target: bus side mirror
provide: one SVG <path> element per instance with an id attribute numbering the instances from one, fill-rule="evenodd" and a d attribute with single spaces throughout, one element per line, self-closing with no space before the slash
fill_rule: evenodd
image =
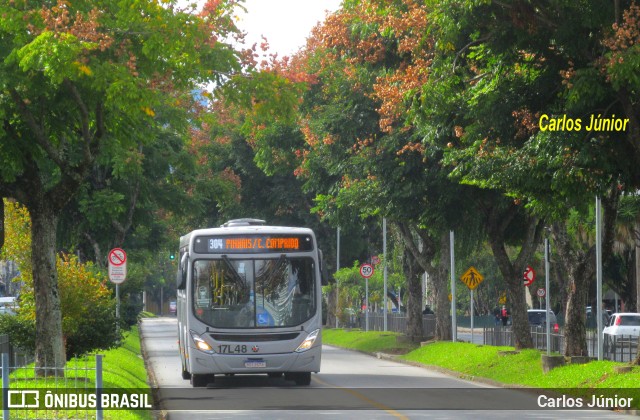
<path id="1" fill-rule="evenodd" d="M 182 290 L 186 288 L 187 272 L 188 272 L 187 268 L 188 264 L 188 253 L 184 253 L 179 264 L 176 281 L 178 290 Z"/>
<path id="2" fill-rule="evenodd" d="M 323 252 L 320 250 L 318 250 L 319 256 L 320 271 L 321 281 L 321 285 L 324 286 L 328 285 L 329 274 L 325 262 L 324 263 Z"/>

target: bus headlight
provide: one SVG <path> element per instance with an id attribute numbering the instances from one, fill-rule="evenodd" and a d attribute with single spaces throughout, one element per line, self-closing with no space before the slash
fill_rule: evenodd
<path id="1" fill-rule="evenodd" d="M 321 330 L 317 329 L 309 334 L 305 340 L 298 347 L 295 351 L 300 353 L 306 351 L 310 349 L 314 343 L 320 331 Z"/>
<path id="2" fill-rule="evenodd" d="M 197 349 L 204 352 L 209 354 L 213 354 L 214 352 L 213 348 L 196 333 L 192 331 L 190 331 L 191 336 L 194 343 Z"/>

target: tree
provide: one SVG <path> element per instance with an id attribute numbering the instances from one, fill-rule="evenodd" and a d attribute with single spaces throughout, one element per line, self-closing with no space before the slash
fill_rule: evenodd
<path id="1" fill-rule="evenodd" d="M 610 197 L 609 216 L 615 218 L 615 190 L 637 184 L 637 141 L 632 124 L 637 115 L 637 80 L 630 76 L 629 62 L 637 61 L 637 26 L 632 24 L 637 9 L 633 4 L 611 31 L 609 26 L 619 15 L 611 3 L 591 2 L 556 2 L 534 7 L 525 2 L 469 2 L 429 2 L 432 35 L 439 40 L 431 67 L 432 76 L 423 88 L 422 101 L 417 105 L 418 125 L 429 132 L 443 126 L 449 128 L 449 139 L 444 136 L 437 143 L 447 147 L 446 161 L 459 181 L 500 192 L 527 209 L 524 217 L 555 222 L 567 220 L 569 209 L 577 209 L 584 214 L 595 195 Z M 586 133 L 575 129 L 545 129 L 544 118 L 576 118 L 599 113 L 608 117 L 623 115 L 629 119 L 630 129 L 625 133 L 615 131 Z M 584 311 L 577 308 L 585 301 L 576 295 L 581 279 L 570 279 L 568 308 L 566 322 L 577 327 L 568 329 L 567 354 L 584 354 Z M 523 266 L 512 270 L 500 269 L 511 276 L 521 273 Z M 493 250 L 505 261 L 500 244 L 496 243 Z M 573 260 L 573 267 L 593 262 Z M 571 275 L 572 269 L 566 266 L 564 271 Z M 506 220 L 504 215 L 493 220 Z M 575 253 L 575 247 L 566 251 Z"/>
<path id="2" fill-rule="evenodd" d="M 63 315 L 62 323 L 63 339 L 68 355 L 79 355 L 91 350 L 114 346 L 120 338 L 116 328 L 115 303 L 107 286 L 105 276 L 92 263 L 82 264 L 75 255 L 59 254 L 56 258 L 56 266 L 60 281 L 60 302 Z M 19 344 L 23 350 L 35 350 L 35 323 L 36 313 L 31 262 L 31 239 L 30 218 L 26 208 L 15 202 L 5 202 L 7 234 L 6 242 L 2 252 L 3 259 L 10 259 L 17 262 L 21 273 L 20 279 L 23 283 L 20 296 L 20 306 L 15 321 L 6 320 L 3 329 L 10 333 L 12 342 Z"/>
<path id="3" fill-rule="evenodd" d="M 65 358 L 62 337 L 62 320 L 57 274 L 55 265 L 56 231 L 60 213 L 82 185 L 96 161 L 107 161 L 122 153 L 130 154 L 149 135 L 155 135 L 159 122 L 155 114 L 166 113 L 174 131 L 185 132 L 187 111 L 183 106 L 197 85 L 212 81 L 222 84 L 224 75 L 240 69 L 238 53 L 220 40 L 236 31 L 231 16 L 233 2 L 208 1 L 199 15 L 180 9 L 171 0 L 162 6 L 154 2 L 83 1 L 33 2 L 24 0 L 0 4 L 1 59 L 0 84 L 4 93 L 0 98 L 0 157 L 3 162 L 12 162 L 0 168 L 0 195 L 17 199 L 28 208 L 32 219 L 32 249 L 36 318 L 36 364 L 42 374 L 45 361 L 63 367 Z M 138 164 L 134 159 L 119 164 Z"/>

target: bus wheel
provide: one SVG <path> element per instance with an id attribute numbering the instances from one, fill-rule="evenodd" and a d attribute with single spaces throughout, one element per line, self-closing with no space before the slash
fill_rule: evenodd
<path id="1" fill-rule="evenodd" d="M 210 382 L 212 378 L 210 375 L 202 374 L 191 374 L 191 385 L 194 387 L 206 387 L 209 382 Z"/>
<path id="2" fill-rule="evenodd" d="M 296 373 L 294 377 L 294 382 L 295 380 L 296 385 L 309 385 L 311 381 L 311 373 L 309 372 L 303 372 L 299 373 Z"/>

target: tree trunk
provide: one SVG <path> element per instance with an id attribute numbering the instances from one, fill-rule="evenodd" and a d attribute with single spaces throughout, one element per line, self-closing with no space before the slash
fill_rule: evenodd
<path id="1" fill-rule="evenodd" d="M 436 305 L 435 311 L 436 321 L 436 340 L 452 340 L 452 331 L 448 285 L 449 261 L 449 235 L 448 231 L 444 233 L 440 236 L 440 247 L 437 246 L 437 242 L 428 231 L 413 227 L 403 223 L 399 223 L 395 225 L 405 245 L 420 266 L 423 271 L 426 271 L 432 280 L 432 286 L 435 291 Z M 439 254 L 439 262 L 437 266 L 432 265 Z M 421 248 L 415 241 L 418 237 L 422 244 Z"/>
<path id="2" fill-rule="evenodd" d="M 4 216 L 5 212 L 4 201 L 3 197 L 0 197 L 0 249 L 1 251 L 4 245 L 5 233 Z"/>
<path id="3" fill-rule="evenodd" d="M 36 311 L 36 356 L 37 375 L 42 376 L 50 376 L 56 374 L 56 369 L 64 367 L 66 361 L 65 352 L 62 336 L 62 319 L 60 297 L 58 291 L 58 281 L 55 250 L 56 232 L 58 217 L 45 201 L 36 208 L 29 208 L 32 222 L 32 243 L 31 247 L 33 267 L 33 276 Z"/>
<path id="4" fill-rule="evenodd" d="M 334 283 L 329 291 L 327 295 L 327 307 L 326 326 L 330 328 L 336 328 L 336 319 L 337 297 L 336 288 L 338 284 Z"/>
<path id="5" fill-rule="evenodd" d="M 590 281 L 594 278 L 595 258 L 594 246 L 586 251 L 574 250 L 565 225 L 561 224 L 554 224 L 553 233 L 559 258 L 563 265 L 568 278 L 567 287 L 568 296 L 565 317 L 565 324 L 564 333 L 566 346 L 563 353 L 568 356 L 584 356 L 589 354 L 586 341 L 586 314 L 585 310 Z M 593 307 L 594 314 L 598 307 Z"/>
<path id="6" fill-rule="evenodd" d="M 635 288 L 636 294 L 635 311 L 640 313 L 640 244 L 636 243 L 635 250 Z M 640 345 L 639 348 L 640 351 Z"/>
<path id="7" fill-rule="evenodd" d="M 507 264 L 503 263 L 498 265 L 507 286 L 507 308 L 512 325 L 512 331 L 514 339 L 514 345 L 516 349 L 532 348 L 533 346 L 529 325 L 525 295 L 525 288 L 523 284 L 523 278 L 524 266 L 520 271 L 512 263 Z"/>
<path id="8" fill-rule="evenodd" d="M 409 250 L 405 250 L 405 272 L 408 290 L 407 309 L 407 334 L 413 342 L 417 342 L 422 341 L 423 334 L 422 331 L 422 302 L 421 273 L 420 266 Z"/>
<path id="9" fill-rule="evenodd" d="M 445 257 L 445 253 L 449 251 L 450 244 L 448 232 L 441 236 L 441 240 L 439 264 L 432 270 L 428 272 L 436 292 L 436 307 L 435 311 L 436 317 L 436 340 L 452 340 L 452 328 L 451 305 L 448 298 L 449 292 L 447 288 L 450 263 L 449 258 Z"/>
<path id="10" fill-rule="evenodd" d="M 591 277 L 583 275 L 584 270 L 574 270 L 570 275 L 569 282 L 570 291 L 566 309 L 565 340 L 566 345 L 565 350 L 565 355 L 570 356 L 588 356 L 588 348 L 586 340 L 586 328 L 585 323 L 586 314 L 585 310 L 587 298 L 588 284 Z M 593 313 L 597 313 L 597 307 L 592 307 Z"/>
<path id="11" fill-rule="evenodd" d="M 636 300 L 636 304 L 635 308 L 636 312 L 640 312 L 640 245 L 636 242 L 635 253 L 635 278 Z M 640 365 L 640 344 L 637 350 L 637 355 L 635 360 L 633 364 Z"/>
<path id="12" fill-rule="evenodd" d="M 512 325 L 515 348 L 520 349 L 534 347 L 530 332 L 525 295 L 525 288 L 523 284 L 523 273 L 540 240 L 543 227 L 543 222 L 531 216 L 526 216 L 526 231 L 517 258 L 512 262 L 506 250 L 506 241 L 505 232 L 520 210 L 516 207 L 512 207 L 505 212 L 499 208 L 495 207 L 490 211 L 488 223 L 489 242 L 495 259 L 507 287 L 507 303 Z"/>
<path id="13" fill-rule="evenodd" d="M 568 276 L 568 285 L 567 290 L 568 296 L 565 320 L 565 341 L 566 345 L 564 355 L 569 356 L 581 356 L 588 355 L 587 349 L 585 320 L 586 316 L 585 310 L 590 282 L 595 278 L 595 245 L 589 247 L 585 250 L 575 246 L 574 242 L 567 232 L 566 224 L 557 223 L 553 225 L 552 231 L 560 259 Z M 617 214 L 620 191 L 615 184 L 602 200 L 604 215 L 602 238 L 602 256 L 604 264 L 612 253 L 615 223 Z M 593 312 L 597 311 L 598 307 L 603 302 L 596 302 Z"/>

